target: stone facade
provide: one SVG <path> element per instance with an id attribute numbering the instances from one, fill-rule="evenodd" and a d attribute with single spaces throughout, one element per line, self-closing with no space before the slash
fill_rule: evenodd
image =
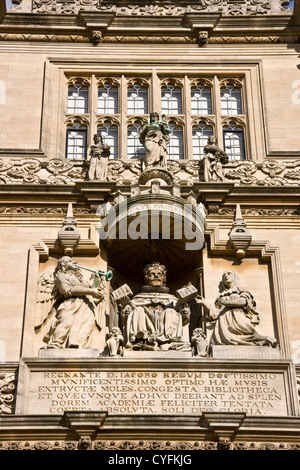
<path id="1" fill-rule="evenodd" d="M 1 450 L 11 450 L 298 450 L 300 445 L 299 417 L 300 273 L 300 150 L 298 134 L 300 115 L 299 68 L 300 2 L 296 0 L 293 12 L 282 1 L 175 1 L 156 2 L 23 0 L 8 11 L 0 0 L 0 122 L 0 285 L 0 396 Z"/>

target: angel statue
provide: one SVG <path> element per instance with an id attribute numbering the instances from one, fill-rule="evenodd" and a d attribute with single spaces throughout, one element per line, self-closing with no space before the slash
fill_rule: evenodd
<path id="1" fill-rule="evenodd" d="M 80 269 L 72 259 L 68 256 L 64 256 L 58 260 L 56 270 L 52 273 L 48 272 L 41 276 L 38 284 L 37 309 L 37 315 L 35 325 L 36 330 L 40 328 L 50 316 L 52 320 L 49 330 L 43 338 L 47 348 L 97 348 L 97 333 L 101 328 L 101 317 L 103 313 L 104 299 L 103 293 L 104 289 L 103 280 L 97 287 L 95 281 L 92 287 L 82 276 Z"/>

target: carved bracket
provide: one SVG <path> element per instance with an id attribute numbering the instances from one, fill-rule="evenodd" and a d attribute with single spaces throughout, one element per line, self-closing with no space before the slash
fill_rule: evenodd
<path id="1" fill-rule="evenodd" d="M 75 432 L 79 440 L 79 449 L 84 450 L 91 448 L 91 442 L 105 421 L 107 417 L 108 413 L 106 412 L 72 411 L 65 411 L 61 421 L 61 425 L 69 428 Z"/>
<path id="2" fill-rule="evenodd" d="M 213 432 L 219 440 L 224 440 L 228 439 L 232 440 L 237 432 L 241 426 L 246 416 L 246 413 L 229 413 L 203 412 L 202 418 Z"/>

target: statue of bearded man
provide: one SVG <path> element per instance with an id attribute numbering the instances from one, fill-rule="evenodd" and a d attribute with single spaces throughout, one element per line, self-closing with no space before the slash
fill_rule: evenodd
<path id="1" fill-rule="evenodd" d="M 177 297 L 169 293 L 169 289 L 166 286 L 166 268 L 157 262 L 146 266 L 144 271 L 145 279 L 145 284 L 139 294 L 135 295 L 131 302 L 128 298 L 123 300 L 123 309 L 121 315 L 125 324 L 126 338 L 126 348 L 133 349 L 166 350 L 170 349 L 183 350 L 191 350 L 188 328 L 190 317 L 190 312 L 189 308 L 180 302 Z"/>

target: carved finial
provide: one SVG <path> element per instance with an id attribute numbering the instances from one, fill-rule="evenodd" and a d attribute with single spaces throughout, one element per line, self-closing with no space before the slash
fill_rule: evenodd
<path id="1" fill-rule="evenodd" d="M 250 233 L 246 227 L 246 224 L 242 216 L 241 208 L 239 204 L 237 204 L 236 209 L 235 219 L 233 222 L 231 231 L 229 235 L 229 238 L 236 252 L 236 256 L 239 258 L 243 258 L 245 255 L 245 253 L 251 243 L 252 237 Z"/>
<path id="2" fill-rule="evenodd" d="M 74 249 L 77 245 L 80 239 L 80 233 L 77 227 L 77 222 L 73 215 L 73 210 L 72 203 L 69 203 L 68 206 L 67 214 L 63 222 L 63 226 L 58 233 L 58 238 L 62 247 L 63 247 L 65 255 L 72 256 Z"/>

